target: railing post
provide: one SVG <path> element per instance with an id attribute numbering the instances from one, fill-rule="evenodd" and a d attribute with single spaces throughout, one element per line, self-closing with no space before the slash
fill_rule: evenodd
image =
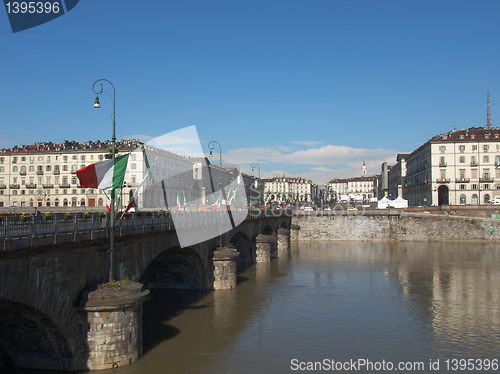
<path id="1" fill-rule="evenodd" d="M 5 239 L 8 240 L 10 239 L 10 235 L 9 220 L 10 222 L 9 217 L 5 217 L 4 225 L 5 233 Z"/>
<path id="2" fill-rule="evenodd" d="M 56 213 L 54 216 L 53 223 L 53 227 L 54 235 L 58 236 L 58 216 Z"/>
<path id="3" fill-rule="evenodd" d="M 32 222 L 31 229 L 32 233 L 30 234 L 32 234 L 32 238 L 35 238 L 36 237 L 36 233 L 35 218 L 36 218 L 34 214 L 32 217 L 31 224 Z"/>
<path id="4" fill-rule="evenodd" d="M 93 240 L 95 235 L 95 213 L 92 213 L 91 216 L 91 240 Z"/>
<path id="5" fill-rule="evenodd" d="M 73 222 L 73 230 L 75 235 L 77 234 L 78 230 L 78 216 L 79 215 L 75 214 Z"/>

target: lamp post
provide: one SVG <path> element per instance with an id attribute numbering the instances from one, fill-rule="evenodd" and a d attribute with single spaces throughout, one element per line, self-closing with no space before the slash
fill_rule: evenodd
<path id="1" fill-rule="evenodd" d="M 251 165 L 252 171 L 252 173 L 257 165 L 258 167 L 258 176 L 259 196 L 259 212 L 258 229 L 259 235 L 261 232 L 261 217 L 262 211 L 261 204 L 262 196 L 261 185 L 261 181 L 260 164 L 257 162 L 253 162 Z"/>
<path id="2" fill-rule="evenodd" d="M 219 205 L 222 205 L 222 148 L 219 142 L 215 141 L 211 141 L 208 145 L 208 147 L 210 151 L 209 157 L 213 157 L 213 151 L 216 147 L 216 145 L 218 145 L 219 157 L 219 179 L 218 183 L 220 187 L 221 204 Z M 219 242 L 219 246 L 222 247 L 222 223 L 221 210 L 221 206 L 219 206 L 219 213 L 220 229 Z"/>
<path id="3" fill-rule="evenodd" d="M 114 165 L 115 155 L 115 144 L 116 140 L 115 133 L 115 99 L 116 95 L 114 86 L 109 80 L 105 79 L 98 79 L 93 83 L 92 88 L 93 92 L 97 95 L 94 104 L 94 108 L 100 108 L 99 97 L 100 93 L 106 92 L 110 97 L 112 101 L 113 106 L 112 119 L 112 126 L 113 124 L 112 133 L 112 159 Z M 115 207 L 115 191 L 112 187 L 111 191 L 110 214 L 110 250 L 109 248 L 110 256 L 109 282 L 113 282 L 113 263 L 114 241 L 114 229 Z M 100 87 L 99 91 L 95 90 L 96 84 L 101 81 L 104 81 L 109 83 L 113 89 L 113 97 L 107 92 L 103 90 L 102 83 L 99 83 Z"/>

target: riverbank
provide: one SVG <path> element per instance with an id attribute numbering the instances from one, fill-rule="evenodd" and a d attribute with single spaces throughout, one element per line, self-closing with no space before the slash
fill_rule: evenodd
<path id="1" fill-rule="evenodd" d="M 404 211 L 400 212 L 392 210 L 388 212 L 375 211 L 357 212 L 348 212 L 352 214 L 329 215 L 311 214 L 312 215 L 295 214 L 291 222 L 301 227 L 294 239 L 300 241 L 360 241 L 377 240 L 384 241 L 388 240 L 399 241 L 436 241 L 500 242 L 500 218 L 491 218 L 425 213 L 409 213 Z"/>

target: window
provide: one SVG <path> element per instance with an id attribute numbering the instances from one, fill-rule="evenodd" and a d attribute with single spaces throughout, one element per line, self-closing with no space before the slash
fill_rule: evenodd
<path id="1" fill-rule="evenodd" d="M 29 167 L 29 172 L 34 172 L 34 167 L 35 166 L 31 165 Z"/>
<path id="2" fill-rule="evenodd" d="M 12 170 L 13 172 L 17 172 L 18 171 L 18 167 L 17 166 L 13 166 Z"/>
<path id="3" fill-rule="evenodd" d="M 488 163 L 489 161 L 489 156 L 485 155 L 484 157 L 483 155 L 483 161 L 484 163 Z"/>
<path id="4" fill-rule="evenodd" d="M 137 168 L 136 163 L 131 163 L 131 169 L 134 170 Z"/>
<path id="5" fill-rule="evenodd" d="M 0 172 L 4 173 L 2 172 L 4 172 L 4 167 L 2 166 L 0 166 Z"/>
<path id="6" fill-rule="evenodd" d="M 12 163 L 17 163 L 17 159 L 19 159 L 17 157 L 13 157 Z"/>
<path id="7" fill-rule="evenodd" d="M 81 155 L 81 161 L 84 162 L 85 162 L 85 155 Z"/>
<path id="8" fill-rule="evenodd" d="M 2 163 L 3 164 L 5 160 L 4 157 L 0 157 L 0 163 Z"/>
<path id="9" fill-rule="evenodd" d="M 477 184 L 472 184 L 471 187 L 471 189 L 476 190 L 477 190 Z"/>
<path id="10" fill-rule="evenodd" d="M 462 184 L 460 186 L 460 190 L 465 190 L 466 189 L 466 185 Z"/>
<path id="11" fill-rule="evenodd" d="M 441 178 L 444 179 L 446 178 L 446 170 L 441 170 L 440 172 L 441 174 Z"/>
<path id="12" fill-rule="evenodd" d="M 43 161 L 43 156 L 38 156 L 38 161 L 41 162 Z"/>
<path id="13" fill-rule="evenodd" d="M 465 145 L 459 145 L 459 152 L 462 153 L 465 151 Z"/>
<path id="14" fill-rule="evenodd" d="M 77 184 L 77 178 L 75 177 L 73 177 L 71 183 L 73 184 Z"/>
<path id="15" fill-rule="evenodd" d="M 62 168 L 63 171 L 68 171 L 68 165 L 63 165 Z"/>
<path id="16" fill-rule="evenodd" d="M 47 162 L 50 162 L 50 156 L 47 156 Z"/>
<path id="17" fill-rule="evenodd" d="M 484 202 L 485 204 L 489 203 L 490 197 L 490 195 L 489 194 L 485 194 L 484 197 Z"/>
<path id="18" fill-rule="evenodd" d="M 22 156 L 24 157 L 21 157 L 21 161 L 24 162 L 26 161 L 26 157 Z"/>
<path id="19" fill-rule="evenodd" d="M 444 153 L 446 150 L 446 146 L 440 146 L 439 149 L 441 153 Z"/>
<path id="20" fill-rule="evenodd" d="M 77 160 L 77 155 L 73 155 L 72 158 L 72 160 Z"/>
<path id="21" fill-rule="evenodd" d="M 51 171 L 51 165 L 46 165 L 46 171 L 49 171 L 47 172 Z"/>
<path id="22" fill-rule="evenodd" d="M 471 156 L 471 165 L 477 165 L 476 158 L 475 156 Z"/>
<path id="23" fill-rule="evenodd" d="M 446 166 L 445 159 L 444 155 L 443 157 L 442 155 L 440 158 L 439 166 Z"/>
<path id="24" fill-rule="evenodd" d="M 490 189 L 490 188 L 489 184 L 484 184 L 484 189 L 486 190 Z"/>
<path id="25" fill-rule="evenodd" d="M 68 159 L 68 156 L 63 156 L 63 162 L 65 162 L 66 163 Z"/>
<path id="26" fill-rule="evenodd" d="M 488 144 L 484 144 L 483 147 L 484 152 L 487 152 L 489 148 L 489 145 Z"/>
<path id="27" fill-rule="evenodd" d="M 461 163 L 465 163 L 465 157 L 464 156 L 460 156 L 459 158 L 459 162 Z"/>
<path id="28" fill-rule="evenodd" d="M 477 150 L 477 146 L 475 143 L 473 146 L 472 144 L 472 149 L 473 151 Z"/>

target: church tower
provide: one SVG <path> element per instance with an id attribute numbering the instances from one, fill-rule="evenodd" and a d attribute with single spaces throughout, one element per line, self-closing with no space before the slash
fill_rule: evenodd
<path id="1" fill-rule="evenodd" d="M 364 160 L 363 162 L 362 171 L 362 176 L 366 176 L 367 174 L 367 168 Z"/>
<path id="2" fill-rule="evenodd" d="M 487 120 L 486 129 L 491 130 L 492 128 L 491 120 L 490 109 L 490 103 L 489 92 L 488 90 L 487 99 Z"/>

